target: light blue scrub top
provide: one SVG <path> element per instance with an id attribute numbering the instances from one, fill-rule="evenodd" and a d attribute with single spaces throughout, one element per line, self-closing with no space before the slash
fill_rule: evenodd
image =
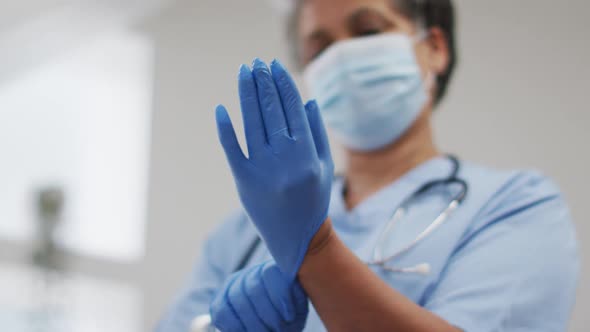
<path id="1" fill-rule="evenodd" d="M 469 188 L 466 200 L 441 227 L 409 252 L 391 263 L 396 267 L 409 267 L 424 263 L 431 264 L 431 273 L 426 275 L 385 272 L 378 267 L 371 268 L 390 286 L 421 306 L 433 312 L 464 331 L 565 331 L 574 302 L 579 263 L 575 233 L 565 201 L 555 184 L 537 172 L 525 171 L 501 172 L 462 161 L 459 177 L 467 181 Z M 208 313 L 210 301 L 226 279 L 233 271 L 256 236 L 256 231 L 243 213 L 239 212 L 222 224 L 209 238 L 204 247 L 202 255 L 186 288 L 161 321 L 158 332 L 186 332 L 194 316 Z M 341 179 L 336 180 L 333 189 L 329 214 L 341 239 L 364 261 L 370 260 L 377 238 L 399 204 L 426 182 L 447 177 L 452 169 L 450 161 L 441 157 L 422 164 L 397 181 L 376 193 L 351 211 L 347 211 L 342 195 L 343 184 Z M 449 197 L 442 192 L 425 196 L 411 206 L 409 214 L 395 226 L 384 247 L 387 254 L 408 244 L 436 218 L 449 202 Z M 311 306 L 305 331 L 326 331 L 318 315 Z M 272 259 L 265 247 L 260 246 L 249 261 L 249 266 Z"/>

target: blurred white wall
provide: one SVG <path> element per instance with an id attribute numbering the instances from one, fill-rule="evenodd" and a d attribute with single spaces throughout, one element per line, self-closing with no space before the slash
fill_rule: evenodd
<path id="1" fill-rule="evenodd" d="M 145 303 L 146 331 L 150 328 L 188 277 L 205 236 L 221 219 L 239 206 L 232 179 L 219 146 L 215 127 L 214 112 L 216 104 L 223 103 L 231 110 L 232 117 L 239 118 L 236 80 L 239 64 L 250 61 L 256 56 L 266 59 L 284 56 L 280 24 L 263 0 L 253 1 L 234 0 L 228 1 L 204 0 L 195 1 L 187 0 L 180 3 L 145 25 L 145 29 L 155 38 L 156 54 L 154 115 L 152 138 L 150 192 L 147 233 L 145 275 Z"/>
<path id="2" fill-rule="evenodd" d="M 539 168 L 558 181 L 569 199 L 577 225 L 586 267 L 590 262 L 590 248 L 583 243 L 590 238 L 590 226 L 584 221 L 590 212 L 585 193 L 589 185 L 590 156 L 586 145 L 590 138 L 586 125 L 590 123 L 585 90 L 590 87 L 590 46 L 587 35 L 587 14 L 590 10 L 590 2 L 583 0 L 556 1 L 552 0 L 457 0 L 460 22 L 460 63 L 450 94 L 436 116 L 436 130 L 442 150 L 456 153 L 463 158 L 495 166 L 511 168 L 532 167 Z M 274 57 L 285 58 L 282 21 L 262 1 L 216 0 L 180 1 L 160 16 L 145 22 L 144 28 L 156 41 L 155 112 L 153 134 L 147 251 L 143 286 L 146 291 L 146 331 L 154 323 L 188 276 L 206 234 L 230 211 L 239 205 L 230 175 L 216 137 L 213 110 L 217 102 L 230 106 L 233 118 L 238 119 L 236 76 L 239 64 L 258 56 L 268 60 Z M 570 330 L 579 332 L 586 331 L 590 318 L 584 314 L 590 305 L 590 271 L 585 269 L 580 283 L 578 303 Z"/>

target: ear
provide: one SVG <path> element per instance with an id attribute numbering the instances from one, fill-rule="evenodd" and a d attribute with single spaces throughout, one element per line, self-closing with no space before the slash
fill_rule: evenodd
<path id="1" fill-rule="evenodd" d="M 428 64 L 430 68 L 435 74 L 440 75 L 446 71 L 450 63 L 450 50 L 449 45 L 446 34 L 439 27 L 434 27 L 429 30 L 429 34 L 426 43 L 429 49 Z"/>

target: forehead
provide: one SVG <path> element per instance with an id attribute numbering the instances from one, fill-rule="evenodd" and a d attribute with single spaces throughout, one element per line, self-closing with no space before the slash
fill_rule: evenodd
<path id="1" fill-rule="evenodd" d="M 400 16 L 393 10 L 396 0 L 303 0 L 300 16 L 300 32 L 305 35 L 315 30 L 331 28 L 344 25 L 349 17 L 361 8 L 370 8 L 385 15 L 391 15 Z"/>

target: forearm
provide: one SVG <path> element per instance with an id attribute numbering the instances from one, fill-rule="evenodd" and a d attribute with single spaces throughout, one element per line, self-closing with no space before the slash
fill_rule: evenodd
<path id="1" fill-rule="evenodd" d="M 325 325 L 329 331 L 357 331 L 364 330 L 387 331 L 460 331 L 432 313 L 417 305 L 389 286 L 374 273 L 350 251 L 332 230 L 331 222 L 328 220 L 316 236 L 299 272 L 299 279 Z"/>

